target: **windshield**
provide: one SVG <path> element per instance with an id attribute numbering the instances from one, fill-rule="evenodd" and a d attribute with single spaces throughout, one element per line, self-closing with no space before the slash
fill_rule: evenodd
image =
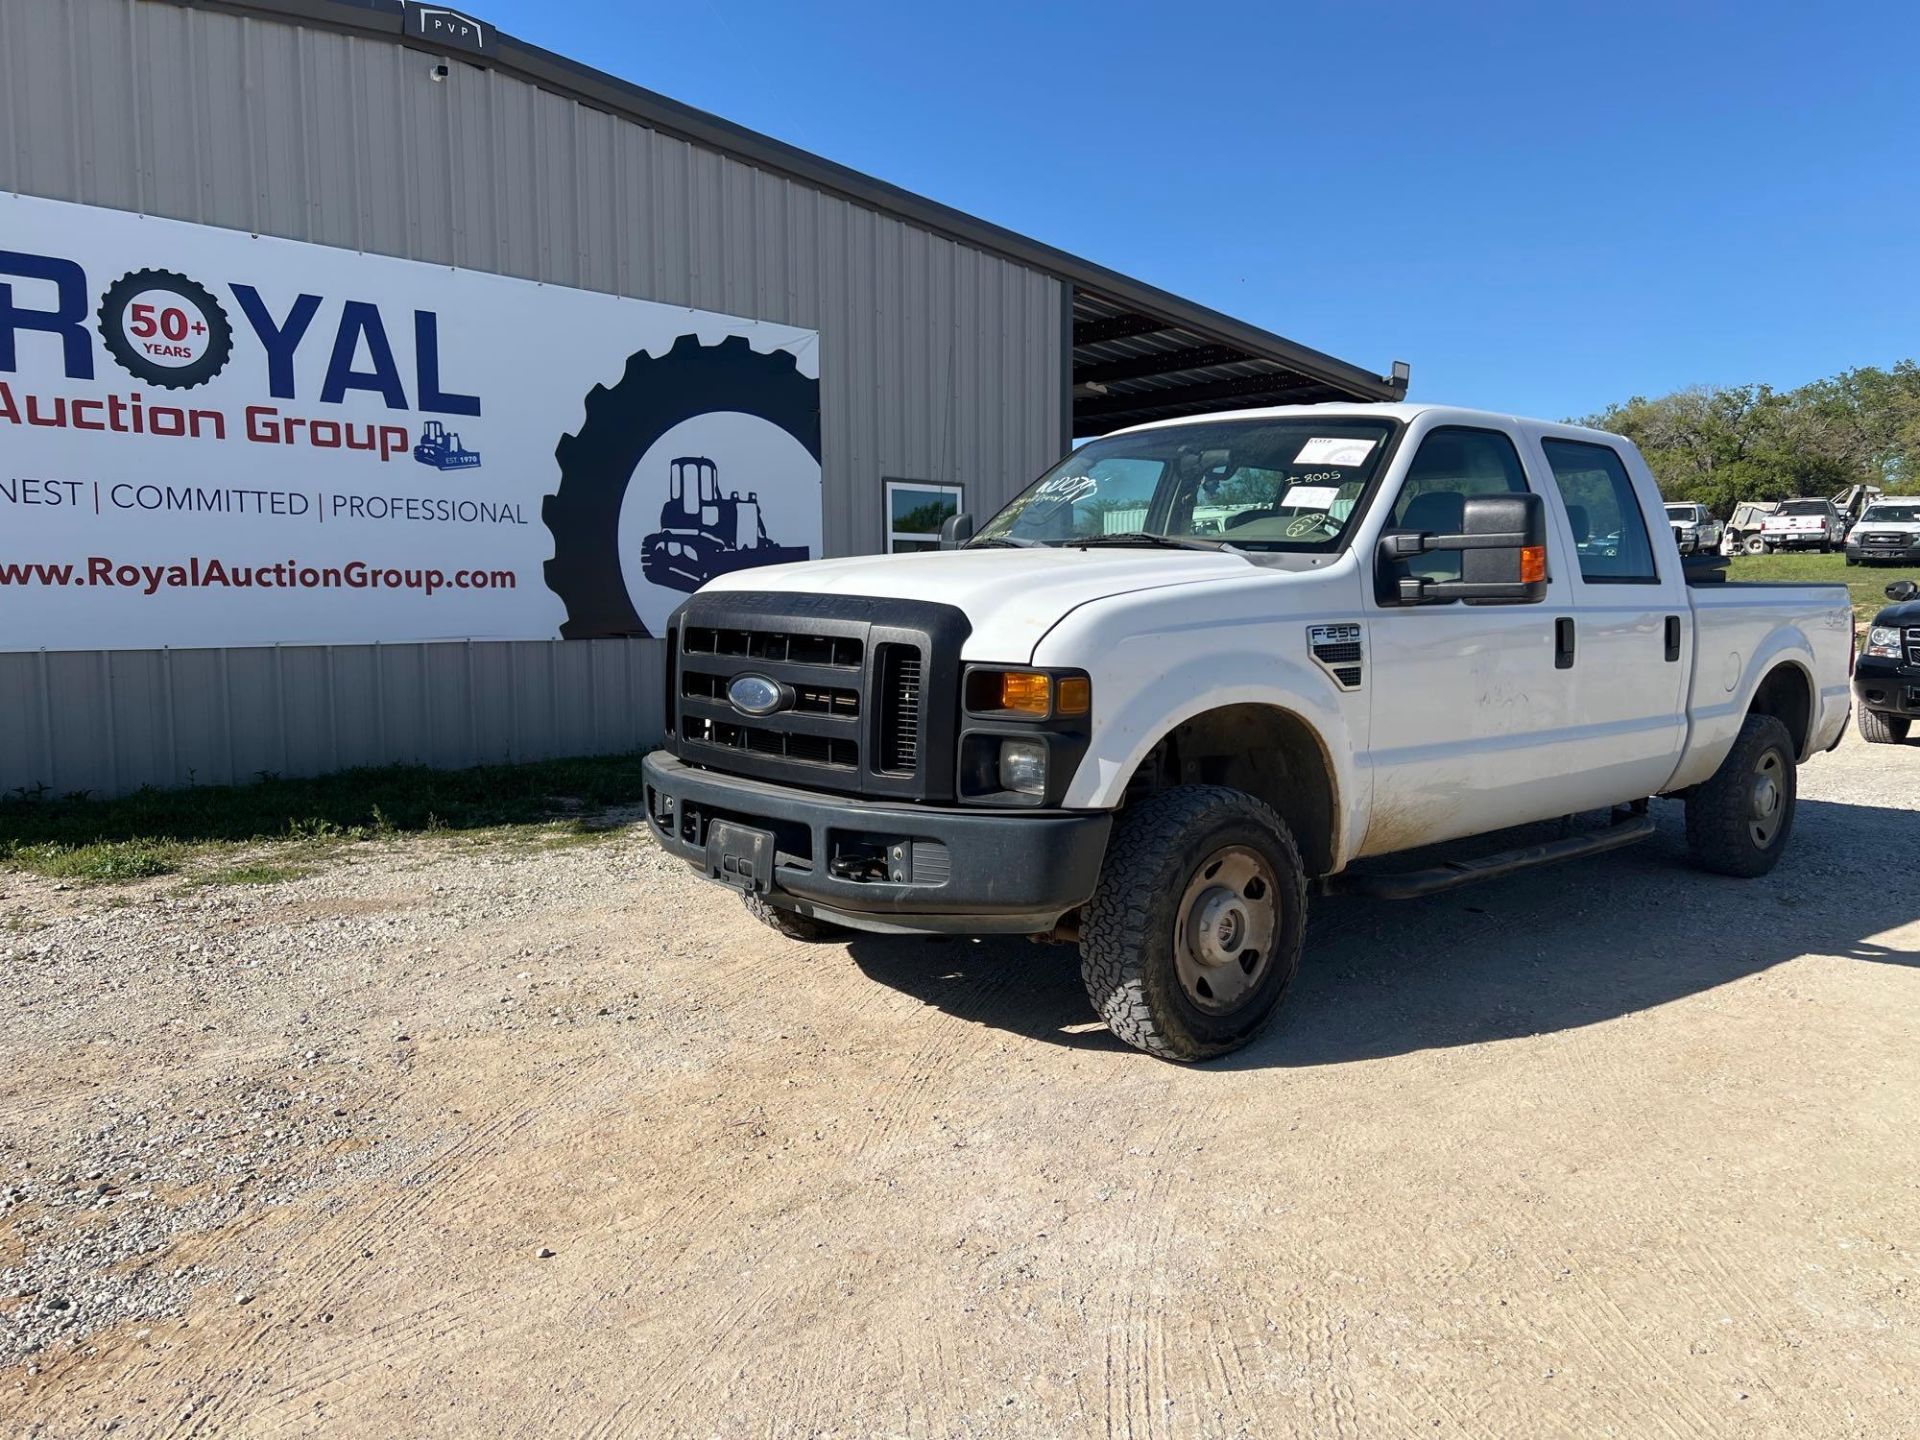
<path id="1" fill-rule="evenodd" d="M 1691 505 L 1680 504 L 1665 506 L 1668 519 L 1684 521 L 1692 521 L 1695 517 L 1695 510 Z"/>
<path id="2" fill-rule="evenodd" d="M 1313 551 L 1333 549 L 1356 513 L 1357 503 L 1381 469 L 1394 430 L 1390 422 L 1330 416 L 1202 423 L 1131 433 L 1089 442 L 1044 475 L 987 523 L 971 543 L 976 546 L 996 544 L 1155 543 L 1151 536 L 1232 545 L 1250 550 Z"/>
<path id="3" fill-rule="evenodd" d="M 1884 503 L 1870 506 L 1861 517 L 1862 522 L 1901 523 L 1920 523 L 1920 501 L 1892 504 Z"/>
<path id="4" fill-rule="evenodd" d="M 1823 515 L 1827 508 L 1826 502 L 1814 500 L 1786 501 L 1776 513 L 1783 515 Z"/>

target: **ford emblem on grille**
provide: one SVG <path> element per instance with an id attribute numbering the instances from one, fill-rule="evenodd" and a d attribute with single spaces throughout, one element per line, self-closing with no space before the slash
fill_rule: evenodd
<path id="1" fill-rule="evenodd" d="M 727 687 L 727 696 L 733 708 L 749 716 L 766 716 L 784 708 L 790 701 L 790 693 L 786 687 L 767 677 L 755 674 L 742 674 L 734 678 Z"/>

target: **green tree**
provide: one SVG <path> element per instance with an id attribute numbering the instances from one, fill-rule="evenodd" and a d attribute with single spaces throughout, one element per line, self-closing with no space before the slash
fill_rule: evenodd
<path id="1" fill-rule="evenodd" d="M 1904 485 L 1920 488 L 1920 366 L 1907 359 L 1889 370 L 1867 367 L 1781 393 L 1764 384 L 1729 387 L 1694 387 L 1653 398 L 1637 396 L 1590 417 L 1585 423 L 1626 435 L 1641 449 L 1667 498 L 1700 502 L 1724 517 L 1742 500 L 1778 500 L 1807 495 L 1828 495 L 1854 484 L 1873 484 L 1892 491 Z"/>

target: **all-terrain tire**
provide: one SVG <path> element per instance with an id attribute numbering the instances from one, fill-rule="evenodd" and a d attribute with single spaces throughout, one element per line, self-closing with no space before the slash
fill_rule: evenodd
<path id="1" fill-rule="evenodd" d="M 1124 811 L 1116 823 L 1096 890 L 1083 912 L 1080 943 L 1082 979 L 1095 1009 L 1117 1037 L 1145 1052 L 1174 1061 L 1195 1061 L 1227 1053 L 1247 1043 L 1271 1020 L 1296 974 L 1304 941 L 1308 883 L 1296 844 L 1284 822 L 1267 804 L 1228 787 L 1194 785 L 1159 791 Z M 1252 848 L 1268 862 L 1277 881 L 1277 923 L 1267 967 L 1255 989 L 1231 1013 L 1207 1013 L 1184 993 L 1175 967 L 1175 929 L 1183 896 L 1199 865 L 1228 844 Z"/>
<path id="2" fill-rule="evenodd" d="M 757 894 L 743 896 L 746 910 L 754 918 L 787 938 L 808 943 L 823 943 L 843 939 L 852 932 L 847 927 L 782 909 L 769 903 L 765 898 Z"/>
<path id="3" fill-rule="evenodd" d="M 1742 878 L 1755 878 L 1771 871 L 1783 853 L 1792 830 L 1797 790 L 1796 758 L 1792 738 L 1785 725 L 1772 715 L 1749 714 L 1730 752 L 1712 777 L 1692 791 L 1686 802 L 1686 831 L 1689 848 L 1697 864 L 1712 872 Z M 1764 844 L 1755 835 L 1757 823 L 1753 811 L 1756 778 L 1767 756 L 1775 757 L 1772 773 L 1779 790 L 1779 819 Z"/>
<path id="4" fill-rule="evenodd" d="M 1863 739 L 1869 744 L 1898 744 L 1906 742 L 1911 726 L 1910 717 L 1891 716 L 1862 707 L 1857 710 L 1856 720 L 1859 731 Z"/>

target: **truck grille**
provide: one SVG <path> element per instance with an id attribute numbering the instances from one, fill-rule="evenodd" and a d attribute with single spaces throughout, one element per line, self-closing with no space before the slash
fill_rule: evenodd
<path id="1" fill-rule="evenodd" d="M 1907 662 L 1913 665 L 1920 665 L 1920 627 L 1910 628 L 1905 631 L 1906 652 Z"/>
<path id="2" fill-rule="evenodd" d="M 852 738 L 813 735 L 720 721 L 704 717 L 695 717 L 686 721 L 684 738 L 690 741 L 758 755 L 779 757 L 797 763 L 852 771 L 858 765 L 858 745 Z"/>
<path id="3" fill-rule="evenodd" d="M 1875 533 L 1862 533 L 1858 538 L 1859 545 L 1903 549 L 1913 543 L 1914 537 L 1905 533 Z"/>
<path id="4" fill-rule="evenodd" d="M 881 702 L 879 770 L 911 774 L 918 766 L 923 690 L 923 661 L 917 649 L 903 645 L 882 646 L 879 669 Z"/>
<path id="5" fill-rule="evenodd" d="M 959 702 L 959 654 L 969 627 L 962 612 L 949 606 L 882 598 L 744 592 L 695 595 L 676 615 L 679 648 L 668 664 L 672 717 L 668 742 L 681 760 L 751 777 L 880 798 L 951 799 L 954 793 Z M 781 686 L 783 705 L 771 713 L 755 716 L 733 706 L 728 689 L 743 674 L 760 677 Z"/>

